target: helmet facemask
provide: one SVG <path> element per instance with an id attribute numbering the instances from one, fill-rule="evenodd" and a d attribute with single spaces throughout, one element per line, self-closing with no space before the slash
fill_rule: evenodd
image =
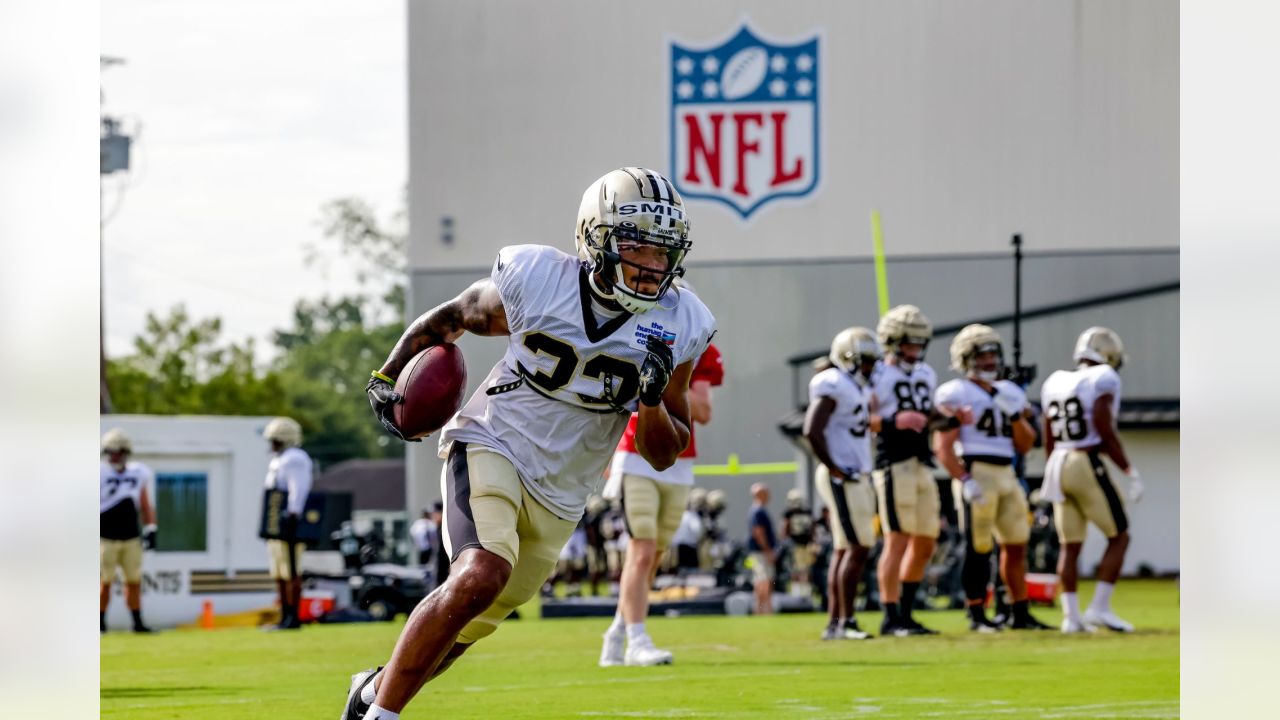
<path id="1" fill-rule="evenodd" d="M 615 302 L 628 312 L 641 313 L 654 307 L 684 270 L 683 261 L 692 244 L 689 239 L 689 224 L 682 199 L 668 180 L 655 171 L 637 167 L 626 167 L 606 174 L 590 186 L 584 194 L 579 210 L 576 237 L 579 256 L 589 264 L 591 289 L 601 298 Z"/>
<path id="2" fill-rule="evenodd" d="M 971 353 L 966 359 L 966 366 L 967 374 L 976 379 L 992 385 L 1003 376 L 1003 357 L 1001 344 L 996 342 L 988 342 L 974 347 Z M 985 353 L 991 353 L 995 355 L 995 369 L 984 369 L 979 366 L 979 356 Z"/>

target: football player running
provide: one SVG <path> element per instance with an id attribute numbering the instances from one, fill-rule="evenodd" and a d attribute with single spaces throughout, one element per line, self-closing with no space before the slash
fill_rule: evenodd
<path id="1" fill-rule="evenodd" d="M 963 414 L 968 421 L 938 432 L 934 439 L 935 454 L 952 478 L 952 492 L 967 547 L 962 573 L 971 631 L 994 632 L 1000 628 L 985 617 L 984 607 L 990 575 L 990 555 L 994 538 L 1000 542 L 1000 573 L 1013 598 L 1012 629 L 1049 629 L 1029 613 L 1026 579 L 1026 549 L 1030 534 L 1029 504 L 1012 466 L 1015 455 L 1025 454 L 1035 444 L 1035 428 L 1030 424 L 1027 396 L 1017 384 L 1003 377 L 1002 344 L 999 334 L 987 325 L 973 324 L 961 329 L 950 346 L 951 367 L 964 377 L 941 384 L 935 395 L 936 405 L 957 415 Z"/>
<path id="2" fill-rule="evenodd" d="M 881 599 L 885 612 L 880 635 L 937 634 L 912 618 L 913 603 L 940 530 L 940 498 L 932 470 L 929 430 L 941 419 L 932 402 L 937 374 L 923 361 L 932 333 L 932 324 L 915 305 L 899 305 L 883 315 L 876 331 L 885 356 L 872 377 L 877 412 L 882 419 L 877 435 L 877 469 L 874 479 L 885 540 L 877 571 Z"/>
<path id="3" fill-rule="evenodd" d="M 873 518 L 876 511 L 876 498 L 870 482 L 872 463 L 870 433 L 880 428 L 880 418 L 871 413 L 872 393 L 869 380 L 882 352 L 875 337 L 867 328 L 855 327 L 840 331 L 833 340 L 828 358 L 831 366 L 814 375 L 809 387 L 810 401 L 804 424 L 804 434 L 820 463 L 815 474 L 815 485 L 832 517 L 833 552 L 828 569 L 828 623 L 822 635 L 823 640 L 845 639 L 864 640 L 872 637 L 858 626 L 854 613 L 858 581 L 875 540 Z"/>
<path id="4" fill-rule="evenodd" d="M 1053 502 L 1055 522 L 1062 548 L 1057 569 L 1063 586 L 1062 602 L 1064 610 L 1063 633 L 1092 631 L 1100 625 L 1119 632 L 1132 632 L 1133 626 L 1113 613 L 1110 600 L 1121 570 L 1129 541 L 1128 518 L 1120 489 L 1110 477 L 1101 457 L 1104 453 L 1129 477 L 1128 499 L 1136 504 L 1142 497 L 1144 487 L 1139 474 L 1128 459 L 1117 434 L 1116 419 L 1120 404 L 1121 383 L 1118 371 L 1126 358 L 1121 340 L 1115 332 L 1103 327 L 1090 327 L 1079 336 L 1074 351 L 1076 370 L 1059 370 L 1048 376 L 1041 389 L 1047 459 L 1042 497 Z M 1079 556 L 1089 522 L 1097 526 L 1109 540 L 1098 570 L 1096 592 L 1086 612 L 1081 617 L 1077 593 Z"/>
<path id="5" fill-rule="evenodd" d="M 658 470 L 672 466 L 689 441 L 691 421 L 688 386 L 694 360 L 701 356 L 714 332 L 714 317 L 692 292 L 669 287 L 683 272 L 683 261 L 691 246 L 683 201 L 667 179 L 653 170 L 629 166 L 606 174 L 585 191 L 576 221 L 576 257 L 543 245 L 518 245 L 500 249 L 490 277 L 478 281 L 459 296 L 423 314 L 409 326 L 367 387 L 373 411 L 390 434 L 400 435 L 393 420 L 395 378 L 414 355 L 430 345 L 454 341 L 466 331 L 485 336 L 509 336 L 506 352 L 473 396 L 442 431 L 438 450 L 446 460 L 441 481 L 445 505 L 443 541 L 452 563 L 448 580 L 425 598 L 411 614 L 385 668 L 354 674 L 342 719 L 393 720 L 428 681 L 442 673 L 475 642 L 491 634 L 505 617 L 535 594 L 552 571 L 633 412 L 637 412 L 636 444 L 639 454 Z"/>

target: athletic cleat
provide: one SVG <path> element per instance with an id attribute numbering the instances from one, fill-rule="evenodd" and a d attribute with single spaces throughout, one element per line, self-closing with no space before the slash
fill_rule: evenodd
<path id="1" fill-rule="evenodd" d="M 821 636 L 821 640 L 828 641 L 841 639 L 843 635 L 840 625 L 836 624 L 834 625 L 829 625 L 825 627 Z"/>
<path id="2" fill-rule="evenodd" d="M 150 634 L 154 632 L 152 629 L 144 624 L 137 624 L 133 626 L 132 631 L 133 633 L 142 634 Z"/>
<path id="3" fill-rule="evenodd" d="M 624 665 L 625 633 L 621 632 L 606 632 L 603 636 L 603 644 L 599 662 L 599 667 L 611 667 Z"/>
<path id="4" fill-rule="evenodd" d="M 980 620 L 974 619 L 970 620 L 969 628 L 971 632 L 975 632 L 983 634 L 994 634 L 1002 631 L 1002 626 L 984 618 Z"/>
<path id="5" fill-rule="evenodd" d="M 1052 627 L 1039 621 L 1028 613 L 1023 618 L 1015 618 L 1009 626 L 1012 630 L 1051 630 Z"/>
<path id="6" fill-rule="evenodd" d="M 673 663 L 673 655 L 669 652 L 655 647 L 650 638 L 645 637 L 629 642 L 625 654 L 625 666 L 646 666 L 667 665 Z"/>
<path id="7" fill-rule="evenodd" d="M 1096 627 L 1082 622 L 1073 621 L 1069 618 L 1064 618 L 1061 627 L 1061 632 L 1065 634 L 1086 633 L 1092 633 L 1096 632 Z"/>
<path id="8" fill-rule="evenodd" d="M 917 622 L 913 619 L 903 624 L 906 630 L 908 635 L 936 635 L 940 634 L 938 631 L 928 628 Z"/>
<path id="9" fill-rule="evenodd" d="M 873 637 L 867 632 L 862 630 L 858 625 L 856 620 L 850 619 L 845 622 L 840 630 L 842 638 L 848 640 L 867 640 Z"/>
<path id="10" fill-rule="evenodd" d="M 886 618 L 882 623 L 879 634 L 883 637 L 906 637 L 912 634 L 908 628 L 900 624 L 894 622 Z"/>
<path id="11" fill-rule="evenodd" d="M 347 702 L 340 720 L 362 720 L 368 711 L 371 704 L 362 701 L 361 694 L 365 686 L 372 682 L 382 667 L 378 666 L 358 673 L 352 676 Z"/>
<path id="12" fill-rule="evenodd" d="M 1085 611 L 1083 619 L 1086 624 L 1101 627 L 1105 627 L 1115 632 L 1133 632 L 1134 628 L 1132 624 L 1120 618 L 1110 611 L 1102 612 L 1090 608 Z"/>

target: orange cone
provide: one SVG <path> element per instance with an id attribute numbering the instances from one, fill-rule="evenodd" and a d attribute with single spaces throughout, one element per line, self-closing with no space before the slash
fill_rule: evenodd
<path id="1" fill-rule="evenodd" d="M 204 629 L 213 629 L 215 625 L 214 620 L 213 604 L 211 600 L 205 600 L 203 603 L 200 621 L 200 626 Z"/>

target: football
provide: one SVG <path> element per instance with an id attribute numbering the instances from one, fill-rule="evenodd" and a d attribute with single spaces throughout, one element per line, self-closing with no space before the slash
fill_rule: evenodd
<path id="1" fill-rule="evenodd" d="M 467 373 L 461 350 L 451 342 L 430 347 L 414 356 L 401 372 L 394 388 L 404 399 L 394 406 L 394 421 L 406 439 L 422 438 L 442 428 L 460 408 L 463 402 L 467 383 Z"/>
<path id="2" fill-rule="evenodd" d="M 763 47 L 753 46 L 744 49 L 736 53 L 725 63 L 721 78 L 721 91 L 725 100 L 734 100 L 745 97 L 755 92 L 763 82 L 768 72 L 768 53 Z"/>

